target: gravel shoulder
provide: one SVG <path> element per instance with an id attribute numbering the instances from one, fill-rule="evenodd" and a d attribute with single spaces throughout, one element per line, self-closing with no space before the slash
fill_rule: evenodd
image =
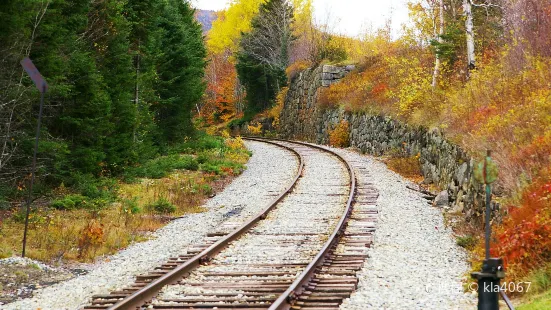
<path id="1" fill-rule="evenodd" d="M 210 231 L 228 221 L 238 218 L 248 218 L 261 210 L 273 199 L 274 195 L 283 191 L 293 179 L 298 167 L 298 162 L 293 154 L 278 147 L 257 142 L 246 142 L 247 147 L 254 153 L 247 164 L 247 170 L 215 197 L 208 200 L 204 206 L 208 211 L 183 217 L 158 230 L 149 241 L 135 244 L 122 251 L 95 264 L 88 274 L 35 291 L 34 297 L 1 306 L 1 309 L 78 309 L 86 304 L 93 294 L 106 294 L 113 290 L 119 289 L 133 282 L 135 275 L 143 273 L 166 261 L 171 257 L 180 253 L 187 247 L 199 241 Z"/>
<path id="2" fill-rule="evenodd" d="M 412 183 L 388 169 L 386 165 L 372 157 L 358 154 L 352 151 L 335 149 L 344 157 L 367 169 L 368 173 L 359 174 L 361 178 L 360 183 L 373 183 L 380 194 L 377 204 L 379 214 L 373 246 L 368 251 L 370 257 L 358 275 L 359 283 L 357 291 L 340 306 L 344 310 L 391 309 L 476 309 L 476 302 L 472 293 L 463 293 L 462 282 L 468 274 L 469 268 L 465 251 L 457 245 L 450 229 L 446 228 L 441 210 L 431 206 L 417 193 L 405 188 Z"/>

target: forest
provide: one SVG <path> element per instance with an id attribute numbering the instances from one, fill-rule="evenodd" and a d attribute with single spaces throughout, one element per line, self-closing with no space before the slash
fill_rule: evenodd
<path id="1" fill-rule="evenodd" d="M 533 281 L 533 290 L 524 309 L 537 309 L 551 298 L 551 0 L 411 0 L 408 4 L 410 23 L 402 25 L 400 35 L 393 35 L 390 19 L 382 29 L 367 29 L 358 38 L 335 32 L 332 24 L 315 19 L 313 0 L 232 0 L 226 9 L 215 13 L 212 27 L 199 24 L 192 3 L 180 0 L 5 0 L 0 3 L 0 229 L 0 257 L 8 257 L 20 250 L 21 211 L 27 197 L 39 94 L 18 63 L 23 57 L 30 57 L 51 86 L 46 95 L 31 222 L 31 257 L 44 260 L 91 260 L 100 255 L 113 252 L 145 237 L 143 233 L 161 227 L 169 216 L 202 211 L 197 206 L 228 178 L 240 174 L 250 155 L 239 138 L 230 138 L 229 129 L 248 123 L 252 133 L 259 118 L 269 117 L 276 129 L 289 84 L 302 70 L 323 64 L 356 65 L 354 72 L 320 92 L 320 104 L 326 107 L 383 115 L 412 125 L 440 129 L 452 141 L 477 158 L 490 148 L 501 171 L 497 189 L 503 221 L 495 222 L 491 253 L 505 259 L 510 279 Z M 467 226 L 457 241 L 469 251 L 474 270 L 480 267 L 484 246 L 481 232 Z M 332 136 L 334 146 L 347 147 L 347 123 Z M 201 12 L 200 18 L 210 24 L 210 12 Z M 64 224 L 66 218 L 73 218 L 74 226 Z M 407 158 L 407 166 L 417 159 Z"/>
<path id="2" fill-rule="evenodd" d="M 240 172 L 249 155 L 239 140 L 208 135 L 194 123 L 193 116 L 203 97 L 206 86 L 204 74 L 207 61 L 202 28 L 195 18 L 196 10 L 186 1 L 116 1 L 31 0 L 27 1 L 3 1 L 0 5 L 0 58 L 0 137 L 2 150 L 0 154 L 0 256 L 7 257 L 20 252 L 26 201 L 28 196 L 39 101 L 38 92 L 19 64 L 24 57 L 30 57 L 50 86 L 45 96 L 44 115 L 38 150 L 37 178 L 33 188 L 31 213 L 29 220 L 29 256 L 47 261 L 71 259 L 86 260 L 121 249 L 133 241 L 143 240 L 147 232 L 153 231 L 178 214 L 200 211 L 200 201 L 213 193 L 223 178 Z"/>

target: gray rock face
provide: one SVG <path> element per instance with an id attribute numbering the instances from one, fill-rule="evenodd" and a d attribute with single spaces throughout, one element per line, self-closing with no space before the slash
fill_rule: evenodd
<path id="1" fill-rule="evenodd" d="M 441 191 L 436 197 L 433 204 L 435 207 L 442 208 L 448 208 L 449 206 L 449 198 L 448 191 Z"/>
<path id="2" fill-rule="evenodd" d="M 385 154 L 398 154 L 408 156 L 419 155 L 422 173 L 425 178 L 424 184 L 434 184 L 448 191 L 449 207 L 461 212 L 468 218 L 473 218 L 483 214 L 484 194 L 482 186 L 475 181 L 472 172 L 474 160 L 458 146 L 448 141 L 440 129 L 407 125 L 388 116 L 363 113 L 352 113 L 337 109 L 324 107 L 319 104 L 319 95 L 322 88 L 337 82 L 350 71 L 354 70 L 353 66 L 341 66 L 323 65 L 317 68 L 308 69 L 292 80 L 280 118 L 278 133 L 282 138 L 297 139 L 322 144 L 328 144 L 330 130 L 343 120 L 347 120 L 350 125 L 350 139 L 351 147 L 361 150 L 361 152 L 377 156 Z"/>

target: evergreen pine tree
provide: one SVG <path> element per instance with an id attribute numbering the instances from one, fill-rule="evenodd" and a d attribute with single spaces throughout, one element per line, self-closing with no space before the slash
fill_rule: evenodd
<path id="1" fill-rule="evenodd" d="M 98 18 L 95 30 L 107 34 L 90 43 L 95 47 L 96 62 L 104 79 L 112 106 L 112 111 L 109 120 L 112 124 L 112 130 L 106 138 L 105 143 L 106 162 L 110 170 L 115 172 L 119 171 L 125 166 L 137 160 L 137 155 L 135 151 L 133 133 L 137 120 L 137 112 L 132 101 L 134 82 L 134 72 L 132 64 L 132 57 L 129 53 L 129 39 L 130 27 L 129 22 L 122 16 L 125 0 L 114 0 L 96 3 L 93 14 Z"/>
<path id="2" fill-rule="evenodd" d="M 193 127 L 191 119 L 192 111 L 201 99 L 206 86 L 203 80 L 206 54 L 201 27 L 194 17 L 195 10 L 191 8 L 189 3 L 176 0 L 170 0 L 164 8 L 159 23 L 161 31 L 159 42 L 161 53 L 158 62 L 157 71 L 159 80 L 156 88 L 160 98 L 159 104 L 154 106 L 156 113 L 156 121 L 166 142 L 171 143 L 182 141 L 185 137 L 193 134 Z"/>

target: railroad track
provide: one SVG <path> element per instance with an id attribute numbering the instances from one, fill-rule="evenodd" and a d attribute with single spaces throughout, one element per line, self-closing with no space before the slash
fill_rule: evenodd
<path id="1" fill-rule="evenodd" d="M 362 266 L 367 257 L 365 249 L 371 245 L 377 214 L 375 203 L 378 195 L 372 185 L 364 181 L 357 185 L 355 171 L 365 174 L 365 167 L 356 167 L 337 154 L 328 149 L 304 143 L 249 138 L 253 140 L 272 144 L 288 149 L 299 159 L 299 169 L 291 185 L 259 214 L 238 227 L 234 224 L 224 225 L 208 235 L 202 244 L 190 249 L 186 253 L 174 258 L 147 274 L 136 277 L 135 283 L 124 289 L 105 295 L 96 295 L 85 309 L 301 309 L 337 309 L 344 299 L 349 297 L 357 285 L 356 273 Z"/>

